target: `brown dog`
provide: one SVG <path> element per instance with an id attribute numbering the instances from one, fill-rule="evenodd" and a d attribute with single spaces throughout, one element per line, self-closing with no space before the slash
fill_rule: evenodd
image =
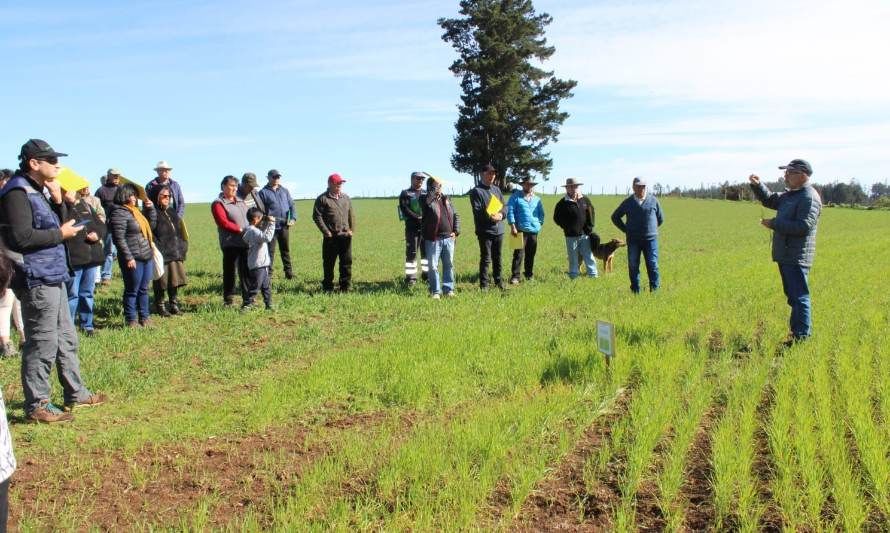
<path id="1" fill-rule="evenodd" d="M 613 268 L 612 264 L 615 251 L 620 247 L 626 246 L 626 243 L 618 239 L 613 239 L 608 242 L 600 244 L 593 252 L 594 257 L 603 261 L 603 271 L 607 273 L 612 272 Z"/>

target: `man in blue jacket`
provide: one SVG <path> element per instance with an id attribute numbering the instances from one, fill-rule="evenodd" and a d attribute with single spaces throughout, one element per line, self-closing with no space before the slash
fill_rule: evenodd
<path id="1" fill-rule="evenodd" d="M 537 238 L 544 221 L 544 212 L 541 200 L 533 193 L 533 187 L 538 184 L 526 176 L 521 183 L 521 189 L 514 190 L 507 204 L 507 221 L 514 237 L 522 233 L 523 247 L 514 250 L 512 260 L 512 273 L 510 283 L 516 284 L 520 283 L 520 266 L 524 265 L 524 275 L 527 281 L 533 279 L 534 260 L 537 248 Z"/>
<path id="2" fill-rule="evenodd" d="M 60 186 L 55 180 L 59 170 L 59 157 L 67 155 L 57 152 L 43 140 L 31 139 L 21 147 L 19 172 L 0 190 L 0 227 L 15 269 L 12 287 L 21 304 L 26 339 L 22 350 L 21 373 L 26 418 L 29 422 L 50 423 L 71 421 L 73 417 L 51 403 L 50 375 L 55 365 L 63 391 L 65 411 L 80 407 L 97 405 L 106 402 L 105 395 L 92 393 L 84 384 L 80 374 L 78 353 L 78 338 L 70 315 L 66 285 L 70 277 L 69 258 L 64 242 L 76 236 L 83 228 L 70 219 Z"/>
<path id="3" fill-rule="evenodd" d="M 275 218 L 275 236 L 269 245 L 270 265 L 270 277 L 274 269 L 275 246 L 277 241 L 281 257 L 284 272 L 287 279 L 293 279 L 294 275 L 291 261 L 289 243 L 289 229 L 294 223 L 296 219 L 296 213 L 294 209 L 292 197 L 287 189 L 281 185 L 281 174 L 278 170 L 272 169 L 267 174 L 268 183 L 258 194 L 265 206 L 267 214 Z"/>
<path id="4" fill-rule="evenodd" d="M 639 293 L 640 257 L 641 252 L 645 259 L 650 291 L 656 291 L 660 285 L 660 279 L 658 267 L 658 228 L 663 224 L 663 214 L 659 203 L 653 195 L 647 194 L 645 178 L 635 177 L 632 184 L 633 194 L 628 197 L 616 208 L 611 217 L 612 223 L 626 235 L 629 274 L 632 292 Z"/>
<path id="5" fill-rule="evenodd" d="M 812 332 L 811 301 L 808 283 L 808 273 L 813 263 L 818 219 L 821 213 L 822 203 L 819 194 L 809 183 L 813 168 L 806 160 L 795 159 L 786 165 L 777 168 L 785 170 L 784 178 L 787 188 L 783 193 L 770 193 L 757 175 L 749 175 L 751 190 L 764 206 L 777 211 L 776 218 L 760 220 L 763 226 L 773 231 L 772 246 L 772 260 L 778 264 L 784 292 L 791 310 L 790 323 L 790 335 L 784 345 L 789 346 L 810 336 Z"/>

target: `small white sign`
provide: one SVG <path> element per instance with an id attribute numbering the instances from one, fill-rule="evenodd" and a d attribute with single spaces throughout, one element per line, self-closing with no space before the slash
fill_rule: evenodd
<path id="1" fill-rule="evenodd" d="M 615 356 L 615 326 L 611 323 L 601 321 L 597 321 L 597 345 L 600 352 L 604 354 L 607 358 L 611 358 Z"/>

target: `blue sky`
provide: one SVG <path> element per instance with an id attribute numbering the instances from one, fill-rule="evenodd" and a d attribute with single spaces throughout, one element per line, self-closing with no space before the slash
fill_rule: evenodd
<path id="1" fill-rule="evenodd" d="M 443 40 L 435 19 L 457 15 L 457 1 L 326 1 L 257 2 L 162 0 L 117 2 L 4 2 L 0 10 L 6 31 L 0 34 L 0 65 L 7 81 L 1 87 L 0 166 L 14 167 L 20 145 L 30 137 L 43 138 L 71 156 L 64 162 L 94 182 L 112 165 L 139 182 L 151 179 L 156 161 L 168 160 L 189 201 L 210 201 L 217 193 L 221 176 L 279 169 L 295 197 L 312 197 L 324 189 L 326 175 L 337 171 L 349 180 L 345 189 L 353 195 L 394 194 L 407 184 L 411 170 L 425 170 L 446 179 L 454 190 L 464 190 L 473 180 L 450 167 L 459 86 L 447 68 L 456 56 Z M 546 192 L 569 176 L 582 178 L 589 192 L 624 192 L 635 174 L 671 186 L 744 179 L 752 172 L 774 179 L 777 165 L 800 156 L 813 163 L 816 181 L 857 179 L 864 184 L 890 179 L 890 71 L 886 68 L 890 39 L 890 1 L 874 0 L 840 2 L 784 1 L 611 1 L 535 1 L 536 8 L 555 17 L 546 35 L 558 51 L 546 67 L 579 82 L 574 98 L 563 105 L 571 114 L 551 151 L 555 163 Z"/>

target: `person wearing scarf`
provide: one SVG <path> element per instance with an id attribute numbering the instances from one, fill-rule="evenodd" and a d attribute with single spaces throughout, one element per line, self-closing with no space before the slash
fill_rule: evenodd
<path id="1" fill-rule="evenodd" d="M 130 183 L 119 187 L 115 195 L 113 208 L 109 217 L 109 225 L 114 244 L 118 251 L 118 260 L 124 282 L 123 305 L 124 318 L 128 327 L 150 325 L 150 316 L 148 288 L 153 276 L 153 254 L 152 247 L 153 237 L 151 225 L 156 223 L 156 212 L 152 202 L 147 199 L 143 201 L 143 209 L 141 213 L 137 206 L 136 190 Z"/>

